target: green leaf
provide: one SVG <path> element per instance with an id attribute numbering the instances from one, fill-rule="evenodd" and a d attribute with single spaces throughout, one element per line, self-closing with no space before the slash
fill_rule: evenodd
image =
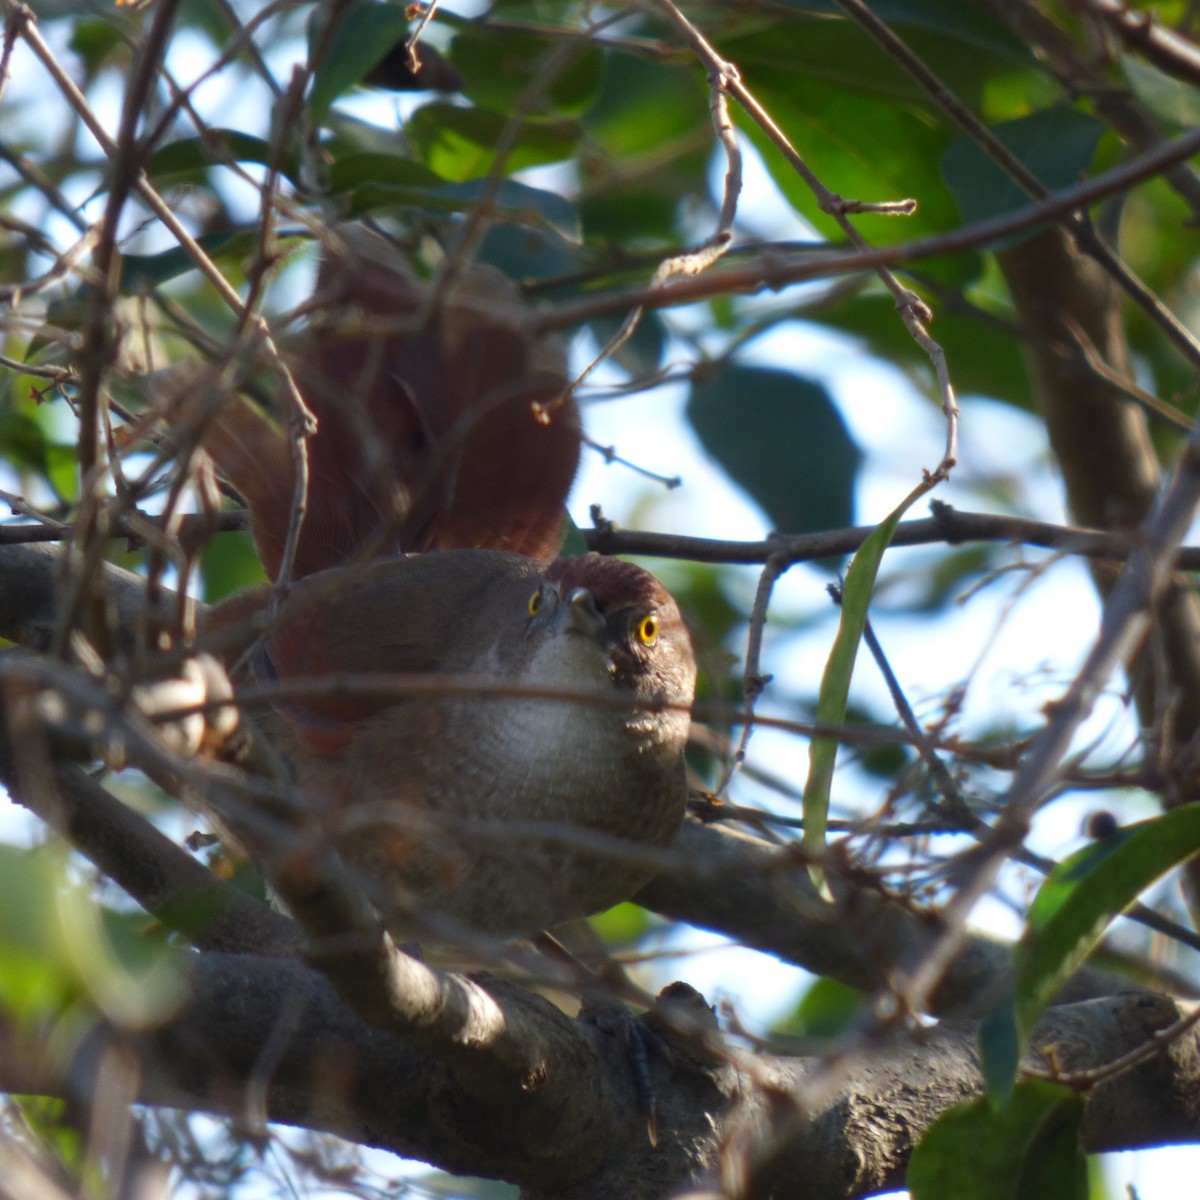
<path id="1" fill-rule="evenodd" d="M 869 0 L 873 15 L 888 24 L 908 30 L 921 29 L 941 35 L 959 53 L 965 48 L 975 48 L 994 58 L 1028 61 L 1031 56 L 1029 49 L 1005 25 L 968 5 L 946 4 L 944 0 Z M 783 0 L 787 6 L 801 9 L 808 13 L 826 13 L 843 17 L 844 9 L 834 0 Z"/>
<path id="2" fill-rule="evenodd" d="M 910 217 L 892 217 L 866 213 L 853 220 L 871 244 L 882 244 L 948 230 L 960 224 L 954 198 L 936 169 L 954 134 L 911 78 L 849 22 L 808 20 L 734 39 L 721 47 L 739 66 L 758 98 L 827 189 L 845 198 L 870 202 L 916 199 L 919 207 Z M 734 119 L 759 151 L 772 178 L 794 209 L 824 236 L 840 239 L 845 236 L 832 216 L 823 212 L 816 197 L 791 163 L 752 119 L 735 109 Z M 951 269 L 961 267 L 958 259 L 922 264 L 927 273 L 960 282 Z"/>
<path id="3" fill-rule="evenodd" d="M 461 183 L 445 184 L 431 193 L 436 199 L 457 204 L 464 211 L 469 210 L 487 198 L 492 205 L 508 214 L 513 220 L 530 225 L 541 225 L 572 242 L 580 238 L 579 219 L 574 205 L 560 194 L 505 178 L 494 185 L 491 180 L 473 180 Z"/>
<path id="4" fill-rule="evenodd" d="M 508 149 L 502 160 L 502 171 L 509 173 L 570 158 L 579 142 L 580 129 L 573 121 L 562 119 L 552 122 L 536 122 L 510 118 L 478 108 L 467 109 L 437 101 L 424 106 L 413 114 L 405 130 L 413 146 L 430 168 L 445 179 L 462 182 L 492 175 L 500 164 L 500 148 L 502 144 Z"/>
<path id="5" fill-rule="evenodd" d="M 946 353 L 958 395 L 984 395 L 1028 410 L 1031 403 L 1029 378 L 1018 340 L 998 321 L 988 321 L 986 312 L 957 311 L 933 299 L 935 321 L 931 332 Z M 894 297 L 873 292 L 859 294 L 821 309 L 815 314 L 821 323 L 860 337 L 873 354 L 900 367 L 926 395 L 937 397 L 935 375 L 928 355 L 918 346 L 897 315 Z"/>
<path id="6" fill-rule="evenodd" d="M 1191 129 L 1200 124 L 1200 101 L 1195 86 L 1168 75 L 1152 64 L 1134 55 L 1123 55 L 1120 61 L 1131 89 L 1138 100 L 1165 124 L 1175 129 Z"/>
<path id="7" fill-rule="evenodd" d="M 465 95 L 481 108 L 508 113 L 518 110 L 535 121 L 548 110 L 562 115 L 577 116 L 588 110 L 599 95 L 605 60 L 600 48 L 581 38 L 567 51 L 570 44 L 527 33 L 469 26 L 458 33 L 451 43 L 450 60 L 463 76 Z"/>
<path id="8" fill-rule="evenodd" d="M 203 176 L 210 167 L 230 162 L 249 162 L 267 166 L 272 160 L 272 147 L 263 139 L 228 129 L 215 129 L 202 136 L 185 138 L 164 145 L 151 156 L 146 165 L 146 172 L 156 183 L 171 183 L 187 177 Z M 297 165 L 293 159 L 280 165 L 283 173 L 293 180 L 297 174 Z"/>
<path id="9" fill-rule="evenodd" d="M 329 168 L 328 183 L 330 192 L 336 195 L 368 184 L 388 184 L 422 188 L 437 188 L 446 181 L 422 163 L 403 155 L 368 152 L 344 154 L 334 160 Z"/>
<path id="10" fill-rule="evenodd" d="M 564 539 L 558 557 L 585 555 L 589 552 L 586 540 L 582 531 L 568 514 Z"/>
<path id="11" fill-rule="evenodd" d="M 211 605 L 237 591 L 266 581 L 266 577 L 248 532 L 239 531 L 222 534 L 214 539 L 201 558 L 201 575 L 204 587 L 204 600 Z"/>
<path id="12" fill-rule="evenodd" d="M 469 212 L 485 198 L 495 210 L 504 212 L 512 221 L 529 226 L 542 226 L 572 242 L 579 237 L 579 222 L 574 206 L 560 195 L 511 180 L 474 180 L 463 183 L 447 184 L 429 188 L 366 182 L 352 192 L 349 207 L 353 215 L 396 207 L 430 210 L 436 212 Z"/>
<path id="13" fill-rule="evenodd" d="M 121 25 L 127 23 L 104 19 L 81 19 L 73 26 L 69 43 L 70 49 L 82 60 L 87 76 L 94 77 L 109 61 L 110 57 L 126 50 L 129 44 L 127 40 L 128 29 L 122 30 Z"/>
<path id="14" fill-rule="evenodd" d="M 66 1007 L 80 992 L 71 969 L 56 952 L 53 923 L 57 891 L 63 883 L 62 857 L 48 850 L 24 851 L 4 844 L 0 848 L 0 1008 L 19 1022 L 35 1023 Z"/>
<path id="15" fill-rule="evenodd" d="M 590 139 L 613 159 L 625 159 L 644 154 L 667 152 L 707 129 L 711 132 L 707 93 L 701 73 L 694 68 L 651 62 L 633 54 L 613 53 L 607 59 L 599 98 L 581 119 Z"/>
<path id="16" fill-rule="evenodd" d="M 781 1033 L 827 1040 L 833 1040 L 845 1033 L 861 1015 L 864 999 L 861 992 L 833 979 L 821 977 L 815 980 L 802 996 L 793 1013 L 775 1031 Z"/>
<path id="17" fill-rule="evenodd" d="M 142 1027 L 160 1020 L 182 1000 L 186 990 L 180 957 L 166 947 L 161 935 L 149 933 L 144 915 L 115 913 L 98 905 L 88 890 L 68 878 L 62 848 L 52 845 L 29 851 L 0 845 L 0 1004 L 22 1019 L 41 1020 L 57 1016 L 85 995 L 111 1020 L 123 1026 Z"/>
<path id="18" fill-rule="evenodd" d="M 152 255 L 122 255 L 119 288 L 123 294 L 132 294 L 155 287 L 195 268 L 195 261 L 184 247 L 178 246 L 173 249 Z M 238 262 L 244 261 L 258 243 L 260 234 L 254 230 L 235 230 L 227 232 L 202 235 L 196 240 L 209 256 L 215 260 L 229 259 Z"/>
<path id="19" fill-rule="evenodd" d="M 312 123 L 320 126 L 332 102 L 346 90 L 355 85 L 393 49 L 399 41 L 407 36 L 409 22 L 405 5 L 364 2 L 353 5 L 343 13 L 322 59 L 316 66 L 308 102 Z"/>
<path id="20" fill-rule="evenodd" d="M 855 555 L 847 571 L 842 591 L 841 616 L 834 644 L 824 670 L 818 697 L 816 719 L 818 724 L 834 727 L 843 724 L 855 661 L 867 618 L 868 609 L 881 559 L 903 514 L 935 484 L 928 477 L 909 493 L 887 518 L 870 533 Z M 802 844 L 810 859 L 809 873 L 816 888 L 827 899 L 831 897 L 820 860 L 824 856 L 830 795 L 838 748 L 837 737 L 817 735 L 810 744 L 810 764 L 802 801 L 804 824 Z"/>
<path id="21" fill-rule="evenodd" d="M 1010 1099 L 1017 1076 L 1022 1048 L 1022 1043 L 1016 1024 L 1013 1001 L 1011 993 L 981 1021 L 979 1037 L 981 1064 L 988 1091 L 988 1098 L 995 1107 L 1004 1104 Z"/>
<path id="22" fill-rule="evenodd" d="M 0 408 L 0 457 L 19 468 L 43 475 L 47 474 L 47 437 L 42 425 L 30 414 L 18 408 Z"/>
<path id="23" fill-rule="evenodd" d="M 649 374 L 657 369 L 665 351 L 668 333 L 662 318 L 655 311 L 646 311 L 643 315 L 632 336 L 618 348 L 612 357 L 613 361 L 635 378 Z M 623 322 L 622 318 L 594 318 L 590 323 L 598 344 L 605 347 L 617 333 Z"/>
<path id="24" fill-rule="evenodd" d="M 625 902 L 590 918 L 589 922 L 606 944 L 610 946 L 626 946 L 635 944 L 650 930 L 652 922 L 647 911 L 634 903 Z"/>
<path id="25" fill-rule="evenodd" d="M 709 455 L 765 510 L 775 529 L 792 533 L 843 527 L 851 523 L 855 482 L 861 455 L 824 386 L 787 371 L 723 362 L 710 377 L 694 383 L 687 406 L 687 416 Z"/>
<path id="26" fill-rule="evenodd" d="M 1065 1087 L 1041 1081 L 1024 1081 L 1015 1088 L 1010 1102 L 998 1111 L 983 1098 L 949 1109 L 929 1129 L 910 1159 L 906 1180 L 914 1200 L 1088 1200 L 1087 1160 L 1080 1147 L 1079 1130 L 1084 1108 L 1083 1098 Z"/>
<path id="27" fill-rule="evenodd" d="M 565 275 L 580 268 L 581 260 L 576 219 L 573 228 L 574 236 L 567 236 L 553 229 L 534 228 L 527 224 L 496 224 L 490 226 L 479 247 L 478 259 L 496 267 L 515 281 L 530 281 Z"/>
<path id="28" fill-rule="evenodd" d="M 671 64 L 649 62 L 635 56 L 614 52 L 607 57 L 602 89 L 595 105 L 580 119 L 587 134 L 587 148 L 580 156 L 587 184 L 579 207 L 588 242 L 631 242 L 676 245 L 682 197 L 707 194 L 707 172 L 711 161 L 712 135 L 706 90 L 699 71 Z"/>
<path id="29" fill-rule="evenodd" d="M 1131 825 L 1087 847 L 1058 865 L 1044 881 L 1031 907 L 1025 933 L 1014 954 L 1016 1025 L 1024 1042 L 1043 1010 L 1100 940 L 1110 922 L 1129 907 L 1143 890 L 1200 850 L 1200 804 L 1186 804 L 1150 821 Z"/>
<path id="30" fill-rule="evenodd" d="M 1054 190 L 1075 184 L 1091 164 L 1099 140 L 1106 127 L 1101 121 L 1064 104 L 1047 108 L 1023 118 L 991 127 L 994 135 L 1047 189 Z M 963 135 L 956 139 L 942 158 L 942 174 L 955 195 L 964 220 L 969 223 L 986 220 L 1028 205 L 1031 198 L 974 141 Z"/>

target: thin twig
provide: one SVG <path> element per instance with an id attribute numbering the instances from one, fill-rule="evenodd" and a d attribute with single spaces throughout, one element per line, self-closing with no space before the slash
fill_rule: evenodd
<path id="1" fill-rule="evenodd" d="M 687 304 L 721 295 L 776 290 L 786 285 L 943 256 L 991 245 L 1130 188 L 1163 172 L 1166 168 L 1200 153 L 1200 129 L 1196 129 L 1072 187 L 1060 189 L 1041 202 L 946 233 L 864 250 L 795 256 L 766 253 L 744 265 L 724 269 L 693 278 L 676 279 L 658 289 L 636 288 L 608 292 L 545 311 L 535 326 L 540 332 L 570 328 L 600 316 L 622 313 L 638 304 L 658 309 Z"/>

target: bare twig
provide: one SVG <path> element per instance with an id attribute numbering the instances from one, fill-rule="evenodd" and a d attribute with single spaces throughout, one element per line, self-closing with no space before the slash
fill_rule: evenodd
<path id="1" fill-rule="evenodd" d="M 1200 130 L 1194 130 L 1070 188 L 1059 189 L 1042 201 L 1010 213 L 945 233 L 883 247 L 793 257 L 766 252 L 758 261 L 692 278 L 675 280 L 659 288 L 627 288 L 557 307 L 542 314 L 538 328 L 546 330 L 569 328 L 598 316 L 624 312 L 636 305 L 658 308 L 687 304 L 721 295 L 781 288 L 785 285 L 905 263 L 985 247 L 1108 197 L 1125 191 L 1200 152 Z"/>

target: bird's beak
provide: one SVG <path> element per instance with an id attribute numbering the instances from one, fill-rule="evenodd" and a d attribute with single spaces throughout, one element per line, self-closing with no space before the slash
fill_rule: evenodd
<path id="1" fill-rule="evenodd" d="M 588 589 L 580 587 L 570 592 L 564 601 L 562 630 L 566 633 L 575 633 L 593 640 L 600 641 L 606 629 L 606 622 L 598 607 L 592 594 Z"/>

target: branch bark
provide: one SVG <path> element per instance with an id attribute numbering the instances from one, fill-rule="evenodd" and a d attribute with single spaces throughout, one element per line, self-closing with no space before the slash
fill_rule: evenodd
<path id="1" fill-rule="evenodd" d="M 665 1014 L 661 1024 L 668 1050 L 650 1063 L 661 1104 L 659 1147 L 651 1147 L 640 1121 L 620 1038 L 562 1013 L 516 986 L 490 977 L 475 981 L 508 1016 L 537 1022 L 553 1041 L 545 1072 L 528 1086 L 482 1097 L 446 1065 L 349 1014 L 323 976 L 293 961 L 211 953 L 193 956 L 193 984 L 187 1004 L 159 1029 L 139 1034 L 100 1030 L 78 1046 L 64 1075 L 59 1075 L 12 1029 L 0 1031 L 0 1090 L 84 1095 L 114 1043 L 137 1053 L 139 1102 L 201 1110 L 254 1121 L 266 1119 L 327 1131 L 359 1143 L 438 1163 L 452 1171 L 502 1178 L 521 1185 L 528 1200 L 651 1199 L 724 1178 L 744 1180 L 751 1194 L 841 1200 L 900 1185 L 911 1148 L 936 1117 L 952 1104 L 980 1093 L 974 1023 L 944 1023 L 913 1042 L 909 1032 L 839 1059 L 758 1056 L 742 1076 L 698 1034 L 673 1032 Z M 1147 1063 L 1098 1085 L 1089 1096 L 1083 1138 L 1089 1152 L 1127 1149 L 1200 1139 L 1200 1046 L 1194 1029 Z M 1123 996 L 1058 1007 L 1048 1013 L 1036 1036 L 1035 1064 L 1073 1071 L 1100 1066 L 1143 1044 L 1180 1017 L 1179 1007 L 1163 997 Z M 778 1142 L 762 1132 L 787 1127 L 790 1136 Z"/>

